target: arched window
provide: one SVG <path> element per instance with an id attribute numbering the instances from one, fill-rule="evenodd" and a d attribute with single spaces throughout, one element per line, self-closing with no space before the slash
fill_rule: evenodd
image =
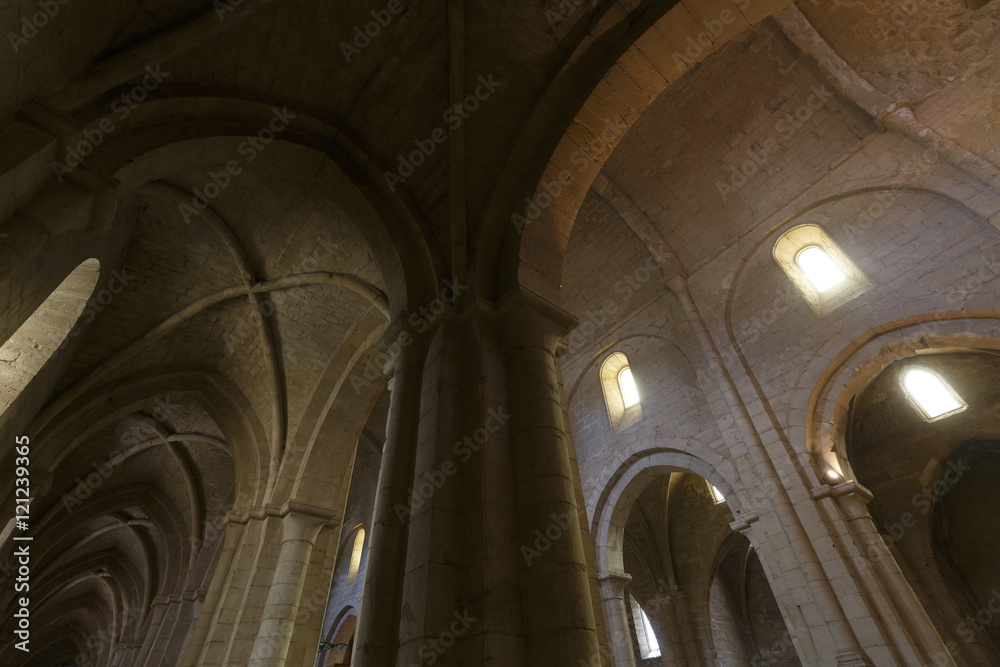
<path id="1" fill-rule="evenodd" d="M 804 224 L 793 228 L 781 235 L 774 245 L 772 253 L 775 260 L 795 285 L 817 315 L 823 316 L 871 288 L 872 284 L 854 263 L 822 228 L 814 224 Z"/>
<path id="2" fill-rule="evenodd" d="M 601 366 L 600 377 L 612 432 L 616 433 L 632 425 L 642 418 L 641 395 L 636 380 L 627 358 L 623 353 L 617 352 L 610 355 Z"/>
<path id="3" fill-rule="evenodd" d="M 966 409 L 967 405 L 948 384 L 943 381 L 938 375 L 929 370 L 918 367 L 910 367 L 902 373 L 902 382 L 904 390 L 912 403 L 926 420 L 932 421 L 956 414 Z"/>
<path id="4" fill-rule="evenodd" d="M 634 625 L 639 646 L 641 659 L 655 658 L 661 656 L 661 651 L 653 629 L 646 613 L 630 595 L 630 599 Z"/>
<path id="5" fill-rule="evenodd" d="M 96 258 L 92 258 L 83 262 L 66 277 L 62 282 L 0 348 L 0 415 L 7 410 L 54 354 L 65 342 L 85 309 L 99 278 L 100 264 Z"/>
<path id="6" fill-rule="evenodd" d="M 639 403 L 639 395 L 630 368 L 626 366 L 619 372 L 618 377 L 619 387 L 623 397 L 625 407 L 629 408 L 638 403 Z"/>
<path id="7" fill-rule="evenodd" d="M 356 580 L 359 572 L 362 554 L 363 554 L 365 535 L 365 528 L 360 528 L 355 535 L 348 574 L 347 585 L 352 585 Z"/>
<path id="8" fill-rule="evenodd" d="M 843 282 L 847 277 L 844 272 L 828 253 L 818 246 L 812 245 L 800 251 L 796 258 L 796 263 L 819 293 L 825 293 Z"/>

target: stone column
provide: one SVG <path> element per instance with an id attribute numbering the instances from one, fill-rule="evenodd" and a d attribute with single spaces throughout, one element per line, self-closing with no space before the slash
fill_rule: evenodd
<path id="1" fill-rule="evenodd" d="M 628 610 L 625 604 L 624 595 L 625 586 L 631 581 L 631 576 L 624 573 L 609 573 L 599 577 L 606 625 L 609 638 L 614 667 L 635 667 L 635 656 L 628 621 Z"/>
<path id="2" fill-rule="evenodd" d="M 147 631 L 136 659 L 136 663 L 144 664 L 152 651 L 153 647 L 161 628 L 169 604 L 169 600 L 168 596 L 158 596 L 152 600 L 151 606 L 152 612 Z"/>
<path id="3" fill-rule="evenodd" d="M 659 590 L 655 598 L 642 608 L 662 633 L 657 637 L 662 656 L 660 661 L 664 664 L 684 666 L 690 664 L 697 664 L 696 650 L 689 650 L 694 643 L 688 621 L 687 606 L 685 595 L 670 582 L 670 588 L 666 590 Z M 683 627 L 680 623 L 683 618 Z"/>
<path id="4" fill-rule="evenodd" d="M 152 642 L 149 646 L 143 663 L 150 665 L 158 665 L 163 663 L 168 643 L 173 636 L 177 629 L 177 623 L 181 615 L 181 610 L 184 598 L 178 594 L 170 594 L 167 599 L 167 604 L 158 627 L 155 629 L 155 635 Z M 154 632 L 151 627 L 150 633 Z"/>
<path id="5" fill-rule="evenodd" d="M 689 290 L 687 280 L 679 274 L 666 281 L 667 286 L 678 298 L 713 376 L 717 383 L 745 443 L 748 456 L 757 475 L 773 492 L 769 499 L 779 522 L 786 534 L 805 577 L 808 589 L 822 615 L 837 650 L 836 659 L 838 667 L 872 667 L 872 662 L 860 645 L 856 636 L 825 573 L 820 565 L 811 541 L 793 507 L 774 465 L 757 430 L 703 318 Z"/>
<path id="6" fill-rule="evenodd" d="M 250 667 L 283 667 L 288 651 L 313 547 L 323 526 L 331 518 L 297 511 L 288 511 L 282 518 L 282 542 L 277 564 L 269 590 L 261 621 L 249 663 Z"/>
<path id="7" fill-rule="evenodd" d="M 564 398 L 561 393 L 556 356 L 557 345 L 576 323 L 571 316 L 525 292 L 504 300 L 499 308 L 503 318 L 512 423 L 511 430 L 515 478 L 516 534 L 526 559 L 521 576 L 522 615 L 527 636 L 527 665 L 591 665 L 600 660 L 593 603 L 591 599 L 586 557 L 580 528 L 570 451 L 572 444 L 563 416 Z"/>
<path id="8" fill-rule="evenodd" d="M 234 556 L 242 538 L 245 524 L 230 522 L 228 515 L 223 546 L 217 563 L 194 630 L 185 652 L 183 667 L 196 667 L 202 654 L 202 650 L 211 628 L 217 607 L 221 598 L 226 583 L 229 577 Z"/>
<path id="9" fill-rule="evenodd" d="M 176 665 L 192 635 L 201 610 L 206 592 L 203 588 L 184 592 L 181 597 L 179 612 L 169 633 L 165 639 L 162 662 L 165 665 Z"/>
<path id="10" fill-rule="evenodd" d="M 670 664 L 685 665 L 701 665 L 702 661 L 693 620 L 689 610 L 689 604 L 686 593 L 679 591 L 672 594 L 667 606 L 670 614 L 669 627 L 676 641 L 670 642 Z"/>
<path id="11" fill-rule="evenodd" d="M 126 649 L 126 644 L 123 642 L 118 642 L 112 646 L 111 658 L 110 663 L 111 667 L 118 667 L 122 665 Z"/>
<path id="12" fill-rule="evenodd" d="M 483 476 L 498 473 L 498 466 L 486 473 L 480 464 L 487 451 L 494 451 L 497 438 L 486 436 L 480 444 L 472 436 L 487 433 L 480 418 L 483 404 L 477 385 L 482 372 L 482 343 L 473 337 L 470 323 L 443 316 L 427 334 L 427 349 L 421 387 L 420 434 L 415 453 L 411 502 L 405 507 L 396 507 L 396 520 L 408 524 L 408 539 L 402 603 L 403 612 L 399 623 L 397 667 L 408 667 L 415 664 L 462 665 L 478 663 L 486 654 L 501 665 L 508 661 L 497 644 L 503 640 L 487 624 L 486 610 L 507 620 L 517 605 L 501 605 L 487 579 L 498 555 L 486 541 L 498 533 L 485 530 L 493 512 L 483 504 L 482 491 L 489 481 Z"/>
<path id="13" fill-rule="evenodd" d="M 404 338 L 400 333 L 399 342 L 410 342 L 397 348 L 386 371 L 393 375 L 389 385 L 391 397 L 371 530 L 368 560 L 359 610 L 352 664 L 362 667 L 387 667 L 396 663 L 402 591 L 408 536 L 408 524 L 400 521 L 394 509 L 398 505 L 410 507 L 409 489 L 412 485 L 420 410 L 423 346 L 415 337 Z M 398 326 L 390 331 L 399 331 Z"/>
<path id="14" fill-rule="evenodd" d="M 895 561 L 878 531 L 866 506 L 874 498 L 869 490 L 853 481 L 848 481 L 832 487 L 825 485 L 813 490 L 812 495 L 816 500 L 831 497 L 836 501 L 844 515 L 858 548 L 883 584 L 883 588 L 900 616 L 899 620 L 910 636 L 913 646 L 924 663 L 944 667 L 956 665 L 944 642 Z"/>
<path id="15" fill-rule="evenodd" d="M 389 420 L 376 500 L 370 557 L 359 615 L 354 662 L 360 667 L 407 667 L 412 664 L 459 665 L 600 666 L 592 582 L 581 530 L 578 488 L 554 348 L 573 321 L 555 308 L 547 318 L 517 297 L 496 308 L 478 301 L 460 314 L 449 307 L 416 339 L 396 348 Z"/>

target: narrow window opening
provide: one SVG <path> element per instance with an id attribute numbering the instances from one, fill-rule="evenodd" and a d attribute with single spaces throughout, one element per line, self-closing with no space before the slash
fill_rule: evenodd
<path id="1" fill-rule="evenodd" d="M 817 316 L 823 317 L 872 288 L 873 284 L 853 261 L 820 226 L 812 224 L 803 224 L 788 230 L 778 238 L 772 250 L 773 258 L 793 283 Z"/>
<path id="2" fill-rule="evenodd" d="M 365 532 L 364 528 L 360 528 L 357 533 L 354 540 L 353 549 L 349 568 L 347 584 L 352 585 L 355 581 L 358 575 L 364 546 Z"/>
<path id="3" fill-rule="evenodd" d="M 617 433 L 637 423 L 642 417 L 641 397 L 627 357 L 622 352 L 614 352 L 602 363 L 599 374 L 612 433 Z"/>
<path id="4" fill-rule="evenodd" d="M 661 651 L 651 624 L 646 613 L 638 604 L 635 599 L 630 596 L 633 619 L 640 651 L 640 658 L 644 659 L 661 657 Z"/>
<path id="5" fill-rule="evenodd" d="M 910 368 L 903 373 L 903 386 L 907 393 L 923 416 L 929 420 L 934 420 L 955 414 L 964 410 L 967 406 L 954 391 L 939 376 L 932 372 L 921 368 Z"/>
<path id="6" fill-rule="evenodd" d="M 725 502 L 725 497 L 713 484 L 709 483 L 710 490 L 715 504 L 719 504 Z"/>
<path id="7" fill-rule="evenodd" d="M 638 403 L 639 403 L 639 395 L 630 367 L 626 367 L 619 372 L 618 381 L 622 394 L 625 407 L 629 408 Z"/>
<path id="8" fill-rule="evenodd" d="M 847 277 L 845 273 L 829 255 L 818 246 L 810 246 L 800 251 L 796 258 L 796 262 L 819 293 L 825 293 L 845 281 Z"/>

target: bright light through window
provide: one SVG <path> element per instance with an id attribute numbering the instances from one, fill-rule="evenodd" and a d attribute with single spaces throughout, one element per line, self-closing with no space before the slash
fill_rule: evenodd
<path id="1" fill-rule="evenodd" d="M 627 408 L 631 407 L 639 402 L 639 395 L 630 368 L 626 367 L 620 371 L 618 378 L 625 406 Z"/>
<path id="2" fill-rule="evenodd" d="M 359 572 L 361 558 L 363 551 L 365 535 L 365 531 L 362 527 L 357 533 L 354 541 L 348 575 L 348 585 L 353 584 L 357 577 Z"/>
<path id="3" fill-rule="evenodd" d="M 633 619 L 635 620 L 637 637 L 640 645 L 640 654 L 642 659 L 655 658 L 661 656 L 660 648 L 651 624 L 644 610 L 640 607 L 632 600 Z"/>
<path id="4" fill-rule="evenodd" d="M 935 374 L 927 370 L 916 368 L 911 368 L 905 372 L 903 379 L 904 388 L 920 409 L 928 419 L 933 419 L 962 411 L 966 406 L 956 395 L 951 388 Z"/>
<path id="5" fill-rule="evenodd" d="M 724 502 L 725 498 L 723 494 L 713 485 L 709 483 L 714 501 L 717 504 Z"/>
<path id="6" fill-rule="evenodd" d="M 825 251 L 817 246 L 811 246 L 802 250 L 796 257 L 796 262 L 819 293 L 823 293 L 843 282 L 847 276 L 843 271 Z"/>

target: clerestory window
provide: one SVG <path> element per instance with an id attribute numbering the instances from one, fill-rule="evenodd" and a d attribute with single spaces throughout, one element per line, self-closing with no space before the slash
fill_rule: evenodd
<path id="1" fill-rule="evenodd" d="M 365 529 L 360 527 L 355 536 L 352 551 L 348 574 L 347 585 L 350 586 L 355 582 L 359 573 L 360 565 L 364 547 L 365 533 Z"/>
<path id="2" fill-rule="evenodd" d="M 623 398 L 625 407 L 629 408 L 639 403 L 639 396 L 630 367 L 626 367 L 620 371 L 618 377 L 619 385 Z"/>
<path id="3" fill-rule="evenodd" d="M 822 316 L 860 295 L 872 287 L 872 283 L 823 229 L 816 224 L 805 224 L 793 228 L 781 235 L 774 245 L 772 253 L 775 260 L 793 283 L 816 314 Z"/>
<path id="4" fill-rule="evenodd" d="M 796 258 L 796 264 L 801 268 L 812 285 L 821 293 L 829 292 L 833 288 L 843 283 L 848 277 L 827 252 L 818 246 L 809 246 L 799 252 Z"/>
<path id="5" fill-rule="evenodd" d="M 967 405 L 955 391 L 935 373 L 927 369 L 916 367 L 910 367 L 902 373 L 902 385 L 911 402 L 926 420 L 931 421 L 954 415 L 966 409 Z"/>
<path id="6" fill-rule="evenodd" d="M 634 424 L 642 418 L 641 396 L 638 384 L 626 356 L 619 351 L 610 355 L 601 366 L 600 377 L 612 432 L 616 433 Z"/>

